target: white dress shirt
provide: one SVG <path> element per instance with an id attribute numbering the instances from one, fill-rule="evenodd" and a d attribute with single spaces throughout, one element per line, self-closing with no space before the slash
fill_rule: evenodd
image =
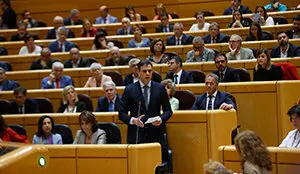
<path id="1" fill-rule="evenodd" d="M 291 131 L 290 131 L 287 136 L 286 136 L 282 142 L 279 146 L 279 147 L 294 148 L 300 148 L 300 130 L 296 129 Z"/>
<path id="2" fill-rule="evenodd" d="M 280 49 L 281 58 L 287 58 L 288 56 L 289 44 L 288 45 L 285 53 L 284 54 L 281 48 Z"/>
<path id="3" fill-rule="evenodd" d="M 177 83 L 180 84 L 181 75 L 182 73 L 182 68 L 178 73 L 174 73 L 173 77 L 174 77 L 173 81 L 174 79 L 174 84 L 175 82 L 175 77 L 176 79 L 175 75 L 177 74 Z"/>

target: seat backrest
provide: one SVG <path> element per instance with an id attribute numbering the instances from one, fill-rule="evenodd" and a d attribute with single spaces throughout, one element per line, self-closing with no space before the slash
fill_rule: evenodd
<path id="1" fill-rule="evenodd" d="M 10 106 L 10 102 L 9 101 L 4 99 L 0 99 L 0 114 L 7 114 L 9 106 Z"/>
<path id="2" fill-rule="evenodd" d="M 120 72 L 114 71 L 104 71 L 103 74 L 110 76 L 115 84 L 117 85 L 115 86 L 122 86 L 124 85 L 122 75 L 121 76 Z"/>
<path id="3" fill-rule="evenodd" d="M 2 46 L 0 46 L 0 56 L 3 55 L 8 55 L 8 52 L 6 48 Z"/>
<path id="4" fill-rule="evenodd" d="M 111 41 L 114 45 L 115 46 L 119 48 L 124 48 L 124 43 L 123 45 L 122 41 L 118 40 L 109 40 L 110 43 Z"/>
<path id="5" fill-rule="evenodd" d="M 56 133 L 60 134 L 62 138 L 63 144 L 72 144 L 73 142 L 73 135 L 71 130 L 67 125 L 63 124 L 55 124 L 54 129 L 55 133 Z"/>
<path id="6" fill-rule="evenodd" d="M 262 32 L 262 33 L 267 34 L 271 41 L 272 40 L 274 39 L 274 36 L 272 32 L 267 30 L 263 31 Z"/>
<path id="7" fill-rule="evenodd" d="M 115 123 L 107 122 L 98 122 L 97 124 L 99 129 L 101 129 L 105 131 L 106 133 L 106 144 L 121 144 L 121 136 L 120 129 Z"/>
<path id="8" fill-rule="evenodd" d="M 41 21 L 37 21 L 37 25 L 38 23 L 37 27 L 47 27 L 47 24 L 45 22 Z"/>
<path id="9" fill-rule="evenodd" d="M 179 90 L 175 93 L 174 97 L 178 99 L 179 101 L 179 110 L 188 110 L 192 108 L 193 104 L 194 103 L 196 98 L 192 92 L 188 90 Z"/>
<path id="10" fill-rule="evenodd" d="M 2 61 L 0 63 L 0 67 L 1 67 L 6 71 L 12 71 L 12 67 L 8 62 Z"/>
<path id="11" fill-rule="evenodd" d="M 274 21 L 275 25 L 284 24 L 288 24 L 288 23 L 287 19 L 283 16 L 272 16 Z"/>
<path id="12" fill-rule="evenodd" d="M 246 69 L 242 68 L 236 68 L 235 71 L 236 74 L 238 74 L 240 81 L 243 82 L 251 81 L 250 74 Z"/>
<path id="13" fill-rule="evenodd" d="M 141 21 L 148 21 L 148 20 L 147 16 L 146 16 L 142 14 L 140 14 L 141 18 Z"/>
<path id="14" fill-rule="evenodd" d="M 194 80 L 194 83 L 204 83 L 205 81 L 205 75 L 202 71 L 198 70 L 189 70 L 190 74 L 191 72 Z"/>
<path id="15" fill-rule="evenodd" d="M 78 94 L 78 97 L 79 101 L 83 101 L 86 105 L 87 106 L 87 110 L 93 112 L 94 110 L 93 111 L 93 106 L 92 99 L 90 98 L 91 97 L 85 94 Z"/>
<path id="16" fill-rule="evenodd" d="M 162 79 L 160 73 L 156 71 L 153 71 L 152 78 L 152 80 L 156 82 L 161 83 Z"/>
<path id="17" fill-rule="evenodd" d="M 51 100 L 47 98 L 33 98 L 38 102 L 39 108 L 40 113 L 53 113 L 53 105 Z"/>
<path id="18" fill-rule="evenodd" d="M 212 11 L 208 10 L 204 11 L 202 11 L 205 17 L 210 16 L 215 16 L 215 15 Z"/>
<path id="19" fill-rule="evenodd" d="M 87 57 L 89 63 L 89 67 L 92 63 L 98 63 L 98 60 L 96 58 L 92 57 Z"/>
<path id="20" fill-rule="evenodd" d="M 283 73 L 282 80 L 299 80 L 299 76 L 296 68 L 294 64 L 286 62 L 280 62 L 282 63 L 277 63 L 274 65 L 281 67 Z"/>
<path id="21" fill-rule="evenodd" d="M 20 135 L 28 136 L 27 135 L 26 129 L 21 125 L 17 124 L 9 124 L 8 127 L 9 127 L 14 130 L 14 131 Z"/>
<path id="22" fill-rule="evenodd" d="M 232 100 L 236 107 L 234 108 L 237 112 L 238 107 L 237 109 L 237 105 L 235 97 L 231 94 L 229 92 L 229 98 Z"/>
<path id="23" fill-rule="evenodd" d="M 180 18 L 178 14 L 175 12 L 170 12 L 172 13 L 167 13 L 172 16 L 172 19 L 176 19 Z"/>

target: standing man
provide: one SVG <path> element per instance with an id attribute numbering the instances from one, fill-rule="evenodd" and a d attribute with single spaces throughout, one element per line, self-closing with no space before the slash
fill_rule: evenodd
<path id="1" fill-rule="evenodd" d="M 104 81 L 103 88 L 105 96 L 99 98 L 98 100 L 97 109 L 96 107 L 96 112 L 110 112 L 119 111 L 121 101 L 122 97 L 118 94 L 117 95 L 117 91 L 115 83 L 112 81 L 106 81 L 105 83 Z"/>
<path id="2" fill-rule="evenodd" d="M 107 6 L 102 6 L 99 8 L 100 16 L 101 17 L 97 17 L 95 21 L 95 24 L 104 24 L 117 23 L 118 21 L 118 19 L 116 17 L 112 16 L 108 13 L 108 9 Z"/>
<path id="3" fill-rule="evenodd" d="M 11 5 L 10 0 L 1 0 L 0 3 L 3 14 L 2 12 L 2 25 L 4 25 L 8 27 L 10 29 L 15 29 L 17 27 L 16 24 L 17 23 L 16 20 L 16 15 L 15 11 L 11 8 Z"/>
<path id="4" fill-rule="evenodd" d="M 119 119 L 128 125 L 127 139 L 127 143 L 132 144 L 139 143 L 143 143 L 160 142 L 162 149 L 162 161 L 168 161 L 167 143 L 163 135 L 166 133 L 166 121 L 172 116 L 172 112 L 169 101 L 167 93 L 164 86 L 158 83 L 151 80 L 153 71 L 153 66 L 149 60 L 143 60 L 138 63 L 138 70 L 140 78 L 137 82 L 126 87 L 122 97 L 122 101 L 119 113 Z M 128 115 L 128 111 L 130 111 L 130 115 Z M 164 112 L 161 114 L 161 110 Z"/>
<path id="5" fill-rule="evenodd" d="M 171 72 L 168 72 L 165 79 L 170 79 L 176 84 L 192 83 L 194 82 L 192 74 L 182 69 L 182 59 L 178 56 L 174 56 L 170 58 L 168 63 L 170 71 Z"/>

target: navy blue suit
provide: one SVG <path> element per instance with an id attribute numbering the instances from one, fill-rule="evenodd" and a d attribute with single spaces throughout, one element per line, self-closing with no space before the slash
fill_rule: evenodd
<path id="1" fill-rule="evenodd" d="M 239 11 L 243 14 L 253 13 L 252 12 L 247 6 L 246 6 L 240 5 Z M 232 15 L 233 11 L 234 10 L 230 7 L 226 9 L 225 9 L 223 13 L 223 15 Z"/>
<path id="2" fill-rule="evenodd" d="M 183 69 L 180 77 L 180 79 L 179 84 L 192 83 L 194 82 L 193 77 L 191 73 L 184 70 Z M 165 79 L 171 79 L 174 83 L 174 73 L 172 72 L 168 72 L 166 75 Z"/>
<path id="3" fill-rule="evenodd" d="M 236 105 L 232 99 L 231 96 L 232 98 L 231 94 L 224 92 L 218 91 L 216 97 L 214 101 L 214 109 L 219 109 L 222 104 L 224 103 L 233 105 L 233 106 L 236 110 Z M 192 110 L 206 110 L 207 98 L 207 94 L 206 92 L 198 96 L 197 97 L 192 107 Z"/>
<path id="4" fill-rule="evenodd" d="M 109 107 L 109 104 L 108 100 L 104 95 L 102 98 L 101 96 L 98 100 L 97 109 L 96 107 L 96 112 L 108 112 L 109 110 L 108 111 Z M 117 94 L 116 99 L 114 105 L 114 111 L 119 111 L 120 105 L 122 98 L 121 96 Z"/>
<path id="5" fill-rule="evenodd" d="M 4 80 L 4 82 L 2 84 L 2 91 L 12 90 L 20 85 L 15 81 L 13 80 Z"/>
<path id="6" fill-rule="evenodd" d="M 70 25 L 72 25 L 71 22 L 71 18 L 68 18 L 64 19 L 64 24 L 65 26 Z M 75 21 L 73 25 L 78 25 L 82 25 L 83 23 L 82 19 L 78 19 L 80 20 L 76 22 Z"/>
<path id="7" fill-rule="evenodd" d="M 230 38 L 229 36 L 222 33 L 219 33 L 218 37 L 217 35 L 216 43 L 226 43 L 228 42 Z M 203 38 L 202 38 L 205 44 L 209 44 L 212 43 L 212 39 L 210 34 L 206 34 L 208 35 L 203 36 Z"/>
<path id="8" fill-rule="evenodd" d="M 24 105 L 25 109 L 25 114 L 30 113 L 37 113 L 41 112 L 39 110 L 39 106 L 37 101 L 33 99 L 27 98 L 25 101 Z M 19 114 L 19 107 L 16 102 L 17 101 L 12 101 L 10 104 L 10 106 L 8 110 L 8 114 Z"/>
<path id="9" fill-rule="evenodd" d="M 188 45 L 192 44 L 193 38 L 193 36 L 186 34 L 183 33 L 182 36 L 181 41 L 181 45 Z M 169 36 L 167 40 L 166 46 L 167 45 L 176 45 L 176 37 L 174 36 Z"/>
<path id="10" fill-rule="evenodd" d="M 225 70 L 224 78 L 222 82 L 238 82 L 240 81 L 240 77 L 239 77 L 238 73 L 236 73 L 235 69 L 230 67 L 227 67 L 226 72 Z M 218 70 L 214 70 L 212 73 L 216 75 L 220 78 L 220 72 Z"/>
<path id="11" fill-rule="evenodd" d="M 119 28 L 117 31 L 117 35 L 125 35 L 125 31 L 124 28 Z M 126 34 L 128 35 L 129 34 L 133 34 L 133 31 L 131 27 L 129 29 L 129 33 Z"/>
<path id="12" fill-rule="evenodd" d="M 52 52 L 59 52 L 59 43 L 56 39 L 56 41 L 50 43 L 49 48 L 51 51 Z M 71 51 L 69 50 L 72 48 L 77 46 L 73 43 L 68 41 L 67 41 L 64 42 L 65 46 L 65 52 Z"/>
<path id="13" fill-rule="evenodd" d="M 69 76 L 64 75 L 61 77 L 60 84 L 60 88 L 64 88 L 64 87 L 69 85 L 73 85 L 73 81 L 71 77 Z M 42 85 L 41 89 L 54 89 L 54 84 L 53 82 L 50 86 L 48 83 L 49 77 L 45 77 L 45 79 L 44 77 L 42 81 Z"/>
<path id="14" fill-rule="evenodd" d="M 46 39 L 56 39 L 56 32 L 55 28 L 48 30 L 47 33 Z M 68 31 L 67 38 L 74 38 L 75 36 L 73 32 L 71 30 L 67 29 Z"/>
<path id="15" fill-rule="evenodd" d="M 133 83 L 133 78 L 132 74 L 134 73 L 129 73 L 131 74 L 126 75 L 124 81 L 124 86 L 127 86 Z M 153 72 L 152 76 L 152 80 L 159 83 L 162 81 L 161 75 L 158 73 Z"/>
<path id="16" fill-rule="evenodd" d="M 290 43 L 289 42 L 289 47 L 287 57 L 299 57 L 300 55 L 300 47 L 292 44 Z M 279 46 L 277 47 L 272 48 L 271 52 L 270 54 L 271 58 L 280 58 L 281 56 L 281 51 Z"/>

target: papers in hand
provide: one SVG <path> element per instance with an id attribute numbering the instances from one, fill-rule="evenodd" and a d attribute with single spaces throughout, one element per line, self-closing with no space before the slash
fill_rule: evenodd
<path id="1" fill-rule="evenodd" d="M 145 123 L 145 124 L 152 123 L 156 121 L 160 121 L 161 120 L 160 116 L 155 116 L 157 117 L 152 117 L 148 119 Z"/>

